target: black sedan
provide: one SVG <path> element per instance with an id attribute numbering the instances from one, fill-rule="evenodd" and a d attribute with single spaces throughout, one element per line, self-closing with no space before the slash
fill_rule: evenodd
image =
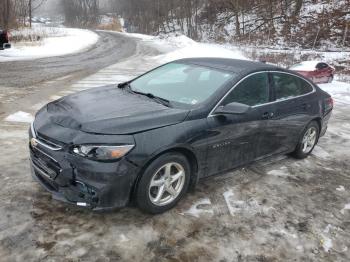
<path id="1" fill-rule="evenodd" d="M 131 81 L 119 85 L 92 89 L 68 96 L 48 104 L 38 112 L 30 130 L 30 145 L 32 174 L 56 198 L 80 206 L 89 207 L 96 210 L 122 207 L 130 203 L 136 203 L 144 212 L 161 213 L 171 208 L 202 178 L 221 173 L 269 156 L 290 153 L 297 158 L 305 158 L 311 153 L 320 136 L 325 134 L 333 106 L 332 98 L 313 83 L 296 73 L 265 64 L 239 60 L 212 58 L 181 59 L 159 67 Z"/>

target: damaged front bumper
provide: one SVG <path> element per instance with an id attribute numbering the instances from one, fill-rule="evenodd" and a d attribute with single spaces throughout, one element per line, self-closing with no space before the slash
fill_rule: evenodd
<path id="1" fill-rule="evenodd" d="M 33 129 L 31 129 L 29 146 L 31 163 L 31 170 L 33 178 L 41 184 L 45 189 L 51 193 L 54 199 L 79 206 L 86 207 L 96 210 L 103 210 L 123 207 L 127 205 L 139 170 L 137 166 L 123 158 L 116 162 L 108 163 L 93 161 L 73 154 L 58 145 L 54 145 L 45 140 L 35 136 Z"/>

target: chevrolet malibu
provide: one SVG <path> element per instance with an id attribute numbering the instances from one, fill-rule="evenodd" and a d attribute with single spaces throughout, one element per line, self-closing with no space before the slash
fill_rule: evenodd
<path id="1" fill-rule="evenodd" d="M 175 206 L 190 188 L 194 188 L 201 178 L 223 173 L 254 161 L 280 154 L 290 154 L 297 158 L 305 158 L 310 154 L 321 136 L 325 134 L 333 106 L 333 99 L 316 85 L 297 73 L 266 64 L 239 60 L 212 58 L 195 58 L 175 61 L 159 67 L 131 81 L 121 84 L 92 89 L 68 96 L 48 104 L 37 113 L 29 132 L 32 176 L 57 199 L 76 205 L 98 210 L 120 208 L 132 203 L 137 205 L 141 210 L 154 214 L 164 212 Z"/>

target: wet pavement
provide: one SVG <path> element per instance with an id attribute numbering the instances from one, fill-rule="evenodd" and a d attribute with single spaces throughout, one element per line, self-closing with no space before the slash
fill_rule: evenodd
<path id="1" fill-rule="evenodd" d="M 0 85 L 8 87 L 25 87 L 30 86 L 61 77 L 64 77 L 68 75 L 76 75 L 77 77 L 86 76 L 95 72 L 105 67 L 118 62 L 122 59 L 130 56 L 135 53 L 136 46 L 135 42 L 126 37 L 122 37 L 117 33 L 102 31 L 95 31 L 99 36 L 99 40 L 95 45 L 91 46 L 89 50 L 75 54 L 38 59 L 32 60 L 5 62 L 0 63 Z"/>
<path id="2" fill-rule="evenodd" d="M 57 202 L 40 186 L 32 180 L 29 170 L 27 131 L 29 123 L 3 121 L 7 116 L 20 111 L 32 114 L 43 104 L 64 95 L 105 83 L 123 81 L 156 65 L 150 58 L 156 51 L 145 42 L 133 39 L 135 50 L 129 57 L 86 78 L 78 79 L 74 75 L 56 79 L 29 87 L 19 88 L 1 88 L 0 123 L 0 145 L 3 152 L 0 157 L 0 261 L 350 261 L 350 105 L 337 102 L 326 136 L 321 139 L 313 154 L 308 159 L 298 160 L 284 156 L 264 160 L 241 169 L 201 181 L 196 191 L 188 194 L 174 209 L 164 214 L 153 216 L 141 213 L 138 209 L 131 207 L 107 213 L 98 213 Z"/>

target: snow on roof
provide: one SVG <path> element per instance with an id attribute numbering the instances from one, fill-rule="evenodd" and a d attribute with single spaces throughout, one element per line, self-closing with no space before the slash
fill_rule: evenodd
<path id="1" fill-rule="evenodd" d="M 292 66 L 290 68 L 291 70 L 302 71 L 312 71 L 316 69 L 316 65 L 321 62 L 319 61 L 304 61 L 300 63 Z"/>

